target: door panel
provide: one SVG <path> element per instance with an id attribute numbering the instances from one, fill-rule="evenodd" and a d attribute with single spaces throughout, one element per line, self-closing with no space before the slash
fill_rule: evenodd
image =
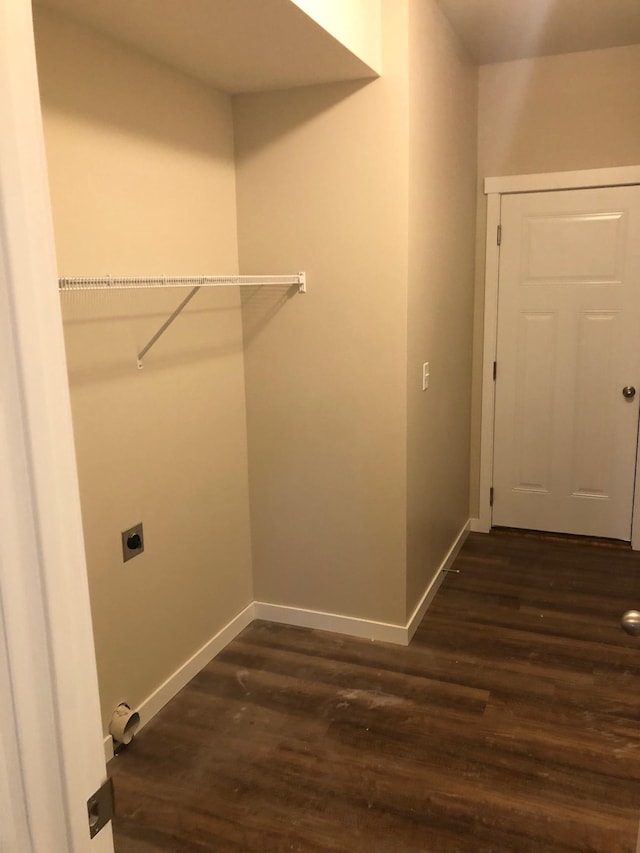
<path id="1" fill-rule="evenodd" d="M 609 498 L 613 490 L 614 458 L 614 448 L 608 437 L 616 433 L 614 419 L 616 407 L 610 397 L 609 379 L 613 369 L 612 359 L 618 316 L 610 313 L 594 312 L 584 312 L 579 319 L 575 381 L 576 387 L 575 412 L 575 440 L 572 447 L 571 487 L 573 496 L 601 497 Z"/>
<path id="2" fill-rule="evenodd" d="M 546 216 L 528 217 L 524 220 L 526 245 L 525 264 L 523 271 L 523 280 L 529 283 L 559 284 L 586 282 L 619 283 L 621 278 L 620 263 L 623 259 L 624 241 L 623 215 L 619 213 L 594 215 L 570 213 L 564 216 Z"/>
<path id="3" fill-rule="evenodd" d="M 562 532 L 630 539 L 638 423 L 638 397 L 631 401 L 624 399 L 621 388 L 640 383 L 640 193 L 639 187 L 614 188 L 510 195 L 503 197 L 499 295 L 494 464 L 493 524 Z"/>
<path id="4" fill-rule="evenodd" d="M 517 375 L 516 392 L 517 396 L 514 411 L 514 434 L 515 454 L 512 486 L 516 489 L 526 491 L 547 492 L 550 486 L 551 464 L 551 435 L 553 419 L 553 384 L 556 341 L 557 317 L 552 313 L 523 313 L 519 317 L 519 337 L 521 348 L 516 364 Z"/>

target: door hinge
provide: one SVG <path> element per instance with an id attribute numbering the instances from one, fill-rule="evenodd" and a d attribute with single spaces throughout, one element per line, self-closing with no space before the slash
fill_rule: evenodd
<path id="1" fill-rule="evenodd" d="M 493 507 L 494 501 L 494 489 L 492 486 L 490 489 L 490 507 Z"/>
<path id="2" fill-rule="evenodd" d="M 500 223 L 497 227 L 497 245 L 500 246 L 502 241 L 502 226 Z"/>
<path id="3" fill-rule="evenodd" d="M 114 801 L 113 784 L 111 779 L 109 779 L 87 800 L 88 821 L 89 825 L 90 837 L 94 838 L 106 824 L 110 822 L 114 813 Z"/>
<path id="4" fill-rule="evenodd" d="M 493 363 L 493 380 L 496 381 L 497 375 L 497 363 L 495 360 Z"/>

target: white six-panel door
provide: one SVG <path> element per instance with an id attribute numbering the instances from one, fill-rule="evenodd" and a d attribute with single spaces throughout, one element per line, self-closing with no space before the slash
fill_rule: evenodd
<path id="1" fill-rule="evenodd" d="M 622 393 L 627 386 L 640 390 L 640 186 L 506 195 L 501 202 L 502 243 L 500 252 L 494 454 L 493 524 L 630 540 L 638 426 L 638 392 L 631 400 Z"/>

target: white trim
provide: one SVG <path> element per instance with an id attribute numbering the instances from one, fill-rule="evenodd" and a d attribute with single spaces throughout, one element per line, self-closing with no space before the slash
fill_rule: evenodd
<path id="1" fill-rule="evenodd" d="M 485 258 L 484 331 L 483 345 L 482 392 L 479 498 L 479 532 L 489 532 L 492 524 L 492 510 L 490 502 L 490 491 L 493 475 L 493 453 L 495 386 L 493 378 L 493 363 L 496 358 L 497 336 L 498 284 L 500 248 L 497 243 L 497 230 L 500 220 L 501 196 L 493 194 L 489 196 L 487 202 L 487 224 Z"/>
<path id="2" fill-rule="evenodd" d="M 408 642 L 410 642 L 436 594 L 445 577 L 446 571 L 451 568 L 461 549 L 471 529 L 471 520 L 468 520 L 462 528 L 441 564 L 436 574 L 428 586 L 421 600 L 416 607 L 407 624 L 407 630 Z"/>
<path id="3" fill-rule="evenodd" d="M 367 639 L 404 645 L 408 645 L 408 635 L 406 626 L 384 623 L 336 614 L 255 601 L 255 618 L 267 621 L 302 627 L 317 629 Z"/>
<path id="4" fill-rule="evenodd" d="M 254 612 L 255 606 L 253 602 L 248 605 L 199 649 L 140 704 L 136 709 L 140 716 L 140 725 L 138 732 L 194 677 L 245 628 L 255 619 Z M 104 740 L 105 756 L 113 757 L 113 742 L 110 736 Z"/>
<path id="5" fill-rule="evenodd" d="M 480 470 L 480 516 L 477 528 L 479 532 L 489 532 L 491 525 L 491 508 L 489 504 L 489 492 L 493 470 L 493 451 L 495 388 L 492 367 L 497 345 L 497 317 L 499 274 L 499 250 L 496 239 L 496 228 L 500 221 L 500 207 L 502 194 L 639 185 L 640 181 L 640 166 L 628 166 L 603 169 L 485 178 L 484 191 L 487 196 L 487 217 L 484 308 L 483 386 L 482 395 Z M 640 453 L 638 453 L 636 463 L 631 546 L 633 550 L 640 550 Z"/>
<path id="6" fill-rule="evenodd" d="M 167 703 L 174 696 L 248 625 L 254 620 L 254 603 L 250 603 L 196 652 L 175 672 L 162 684 L 145 699 L 137 709 L 140 715 L 140 729 L 156 715 Z"/>
<path id="7" fill-rule="evenodd" d="M 633 551 L 640 551 L 640 421 L 639 419 L 638 430 L 638 438 L 636 446 L 636 465 L 634 489 L 631 534 L 631 547 Z"/>
<path id="8" fill-rule="evenodd" d="M 484 178 L 484 193 L 488 195 L 493 194 L 501 194 L 591 188 L 630 185 L 640 184 L 640 166 L 626 166 L 599 169 L 494 177 Z"/>
<path id="9" fill-rule="evenodd" d="M 0 594 L 3 604 L 3 629 L 11 689 L 0 701 L 12 701 L 22 779 L 13 780 L 16 787 L 22 783 L 30 836 L 25 852 L 42 851 L 113 853 L 111 827 L 106 827 L 91 843 L 88 832 L 87 800 L 106 778 L 101 739 L 98 691 L 66 366 L 33 37 L 30 1 L 26 0 L 0 4 L 0 113 L 3 117 L 0 151 L 0 334 L 2 344 L 0 438 L 0 502 L 4 530 L 0 546 Z"/>
<path id="10" fill-rule="evenodd" d="M 30 851 L 31 847 L 29 824 L 24 786 L 24 777 L 18 740 L 19 728 L 14 705 L 13 689 L 6 644 L 5 632 L 0 628 L 0 805 L 0 850 Z M 0 599 L 0 627 L 5 624 L 1 597 Z"/>
<path id="11" fill-rule="evenodd" d="M 111 735 L 107 735 L 104 739 L 103 745 L 104 753 L 105 765 L 114 757 L 114 746 L 113 739 Z"/>
<path id="12" fill-rule="evenodd" d="M 470 518 L 470 531 L 473 532 L 486 533 L 490 532 L 490 528 L 486 529 L 485 525 L 480 521 L 480 518 Z"/>

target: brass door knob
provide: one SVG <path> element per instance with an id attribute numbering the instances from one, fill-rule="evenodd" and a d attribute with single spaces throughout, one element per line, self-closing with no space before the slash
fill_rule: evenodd
<path id="1" fill-rule="evenodd" d="M 623 614 L 621 621 L 622 628 L 629 634 L 635 636 L 640 635 L 640 612 L 636 610 L 630 610 Z"/>

